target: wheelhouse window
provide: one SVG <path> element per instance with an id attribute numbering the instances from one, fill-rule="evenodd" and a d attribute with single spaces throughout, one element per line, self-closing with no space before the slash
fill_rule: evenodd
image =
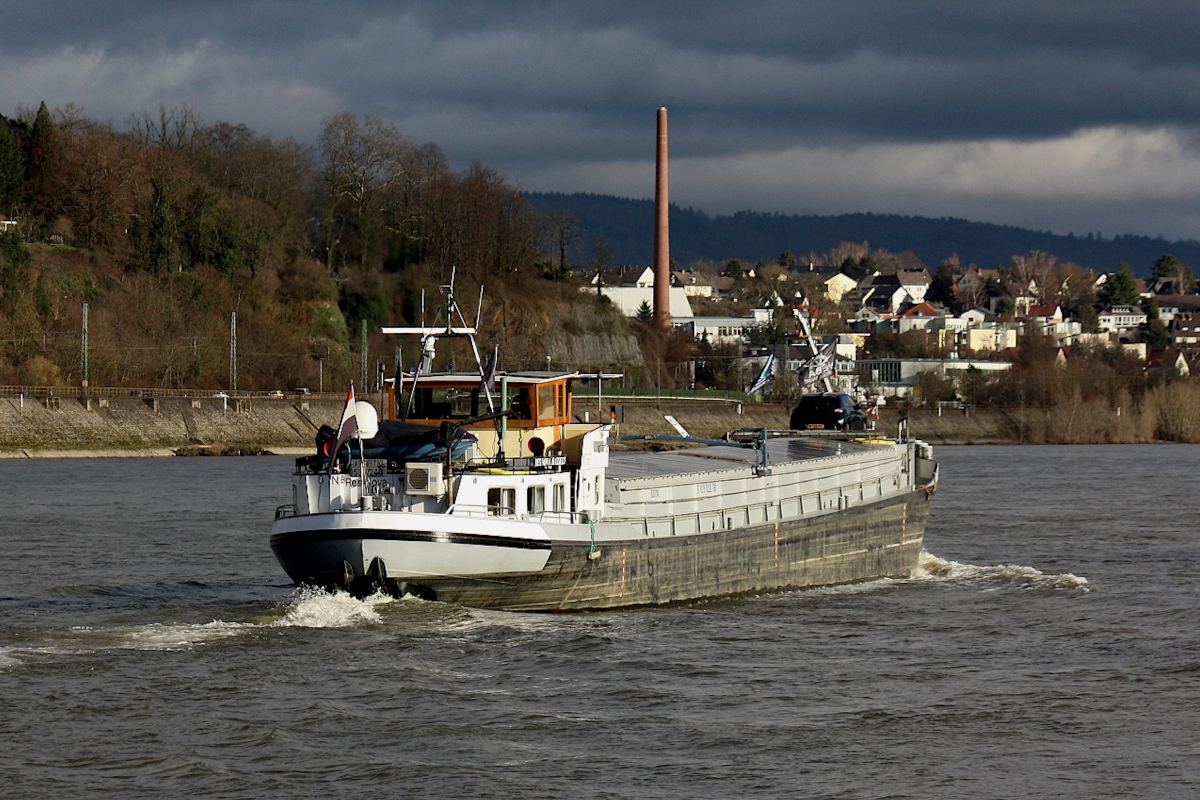
<path id="1" fill-rule="evenodd" d="M 537 427 L 564 423 L 570 421 L 570 395 L 566 381 L 559 380 L 550 383 L 522 386 L 510 386 L 507 393 L 508 422 L 511 427 Z"/>
<path id="2" fill-rule="evenodd" d="M 501 487 L 493 487 L 488 489 L 488 514 L 492 516 L 511 516 L 515 514 L 516 494 L 515 488 Z"/>
<path id="3" fill-rule="evenodd" d="M 510 390 L 509 395 L 508 407 L 511 411 L 509 418 L 510 423 L 516 421 L 532 421 L 533 417 L 532 408 L 529 389 L 519 389 L 515 390 Z"/>
<path id="4" fill-rule="evenodd" d="M 409 418 L 416 419 L 465 419 L 479 414 L 480 400 L 478 390 L 470 390 L 460 387 L 418 387 Z M 407 403 L 406 398 L 397 403 Z"/>
<path id="5" fill-rule="evenodd" d="M 527 501 L 528 513 L 533 514 L 541 514 L 546 510 L 545 506 L 546 492 L 544 486 L 530 486 L 527 490 Z"/>
<path id="6" fill-rule="evenodd" d="M 552 384 L 538 387 L 537 391 L 538 401 L 538 420 L 539 424 L 547 424 L 557 416 L 556 409 L 556 386 Z"/>

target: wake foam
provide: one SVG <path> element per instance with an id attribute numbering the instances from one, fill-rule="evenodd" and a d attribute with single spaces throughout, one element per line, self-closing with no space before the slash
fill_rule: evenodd
<path id="1" fill-rule="evenodd" d="M 93 633 L 118 637 L 122 648 L 145 650 L 168 650 L 185 649 L 269 628 L 349 628 L 381 622 L 376 607 L 393 601 L 380 594 L 361 601 L 343 592 L 332 593 L 310 589 L 297 590 L 294 600 L 281 610 L 275 609 L 265 617 L 247 622 L 230 622 L 218 620 L 200 624 L 176 623 L 154 623 L 133 627 L 96 629 Z"/>
<path id="2" fill-rule="evenodd" d="M 366 623 L 379 623 L 381 619 L 377 607 L 396 602 L 392 597 L 381 594 L 375 594 L 363 600 L 359 600 L 342 591 L 332 593 L 317 589 L 303 588 L 297 591 L 297 598 L 285 611 L 281 618 L 269 624 L 273 627 L 340 628 L 354 627 Z"/>
<path id="3" fill-rule="evenodd" d="M 173 650 L 186 649 L 270 628 L 351 628 L 382 621 L 376 607 L 392 602 L 391 598 L 379 594 L 360 601 L 344 592 L 331 593 L 312 589 L 297 590 L 294 600 L 281 610 L 275 609 L 265 617 L 247 622 L 230 622 L 218 620 L 200 624 L 176 623 L 154 623 L 133 627 L 94 629 L 93 634 L 117 638 L 115 645 L 124 649 L 151 650 Z"/>
<path id="4" fill-rule="evenodd" d="M 1016 565 L 975 566 L 941 558 L 922 549 L 917 566 L 909 578 L 918 581 L 948 581 L 969 583 L 978 582 L 998 582 L 1024 589 L 1073 590 L 1091 591 L 1091 586 L 1087 578 L 1068 573 L 1046 574 L 1033 567 Z"/>
<path id="5" fill-rule="evenodd" d="M 127 650 L 142 651 L 184 651 L 275 628 L 351 628 L 380 623 L 378 607 L 398 601 L 380 594 L 361 601 L 343 592 L 330 593 L 318 590 L 303 589 L 297 591 L 288 604 L 246 621 L 213 620 L 205 623 L 159 622 L 120 626 L 77 626 L 65 631 L 30 631 L 24 642 L 0 648 L 0 670 L 15 668 L 31 662 L 92 655 L 99 651 Z"/>
<path id="6" fill-rule="evenodd" d="M 190 649 L 200 645 L 237 636 L 252 626 L 242 623 L 233 623 L 214 620 L 205 624 L 155 623 L 127 628 L 88 629 L 93 635 L 113 639 L 112 646 L 122 649 L 152 651 L 169 651 Z"/>

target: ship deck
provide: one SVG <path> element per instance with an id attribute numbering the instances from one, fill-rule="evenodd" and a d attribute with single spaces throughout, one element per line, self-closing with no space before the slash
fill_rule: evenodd
<path id="1" fill-rule="evenodd" d="M 740 465 L 753 466 L 759 462 L 759 452 L 755 449 L 733 445 L 710 444 L 676 449 L 656 450 L 611 450 L 607 475 L 617 480 L 671 476 L 701 471 L 734 468 Z M 818 435 L 805 435 L 796 437 L 769 439 L 767 447 L 768 466 L 816 459 L 843 453 L 867 451 L 877 446 L 865 441 L 857 441 L 840 436 Z"/>

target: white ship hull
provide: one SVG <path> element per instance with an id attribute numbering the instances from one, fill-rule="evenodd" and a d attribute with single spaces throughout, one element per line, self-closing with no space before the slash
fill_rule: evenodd
<path id="1" fill-rule="evenodd" d="M 400 469 L 391 485 L 374 478 L 376 495 L 355 494 L 355 480 L 340 481 L 335 493 L 323 474 L 296 474 L 295 485 L 300 508 L 283 509 L 274 524 L 271 547 L 294 581 L 365 593 L 380 588 L 473 606 L 525 610 L 578 610 L 658 604 L 906 576 L 917 564 L 937 471 L 928 449 L 916 443 L 864 442 L 826 436 L 771 440 L 765 464 L 756 453 L 719 446 L 666 453 L 613 453 L 590 490 L 576 475 L 497 470 L 457 475 L 459 503 L 442 506 L 436 498 L 407 496 Z M 574 480 L 576 498 L 600 499 L 594 507 L 558 510 L 515 508 L 500 514 L 483 503 L 469 503 L 471 493 L 510 487 L 514 497 L 532 496 L 540 485 L 553 492 L 554 481 Z"/>

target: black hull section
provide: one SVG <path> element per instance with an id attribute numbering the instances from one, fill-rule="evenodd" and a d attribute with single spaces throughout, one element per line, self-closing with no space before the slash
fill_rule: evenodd
<path id="1" fill-rule="evenodd" d="M 423 580 L 409 591 L 422 596 L 472 607 L 527 611 L 591 610 L 666 604 L 694 600 L 852 583 L 887 577 L 907 577 L 917 564 L 930 507 L 930 495 L 917 490 L 902 497 L 847 509 L 819 517 L 684 537 L 661 537 L 600 544 L 598 556 L 590 557 L 589 546 L 555 542 L 549 562 L 541 572 L 528 575 L 494 575 Z"/>
<path id="2" fill-rule="evenodd" d="M 287 540 L 300 537 L 289 537 L 285 539 L 272 535 L 271 547 L 278 561 L 290 578 L 298 585 L 313 586 L 331 590 L 356 590 L 355 594 L 370 595 L 372 587 L 347 585 L 347 575 L 343 564 L 362 564 L 362 538 L 329 538 L 326 531 L 321 541 L 313 546 L 321 549 L 320 557 L 314 557 L 311 547 L 296 547 Z"/>

